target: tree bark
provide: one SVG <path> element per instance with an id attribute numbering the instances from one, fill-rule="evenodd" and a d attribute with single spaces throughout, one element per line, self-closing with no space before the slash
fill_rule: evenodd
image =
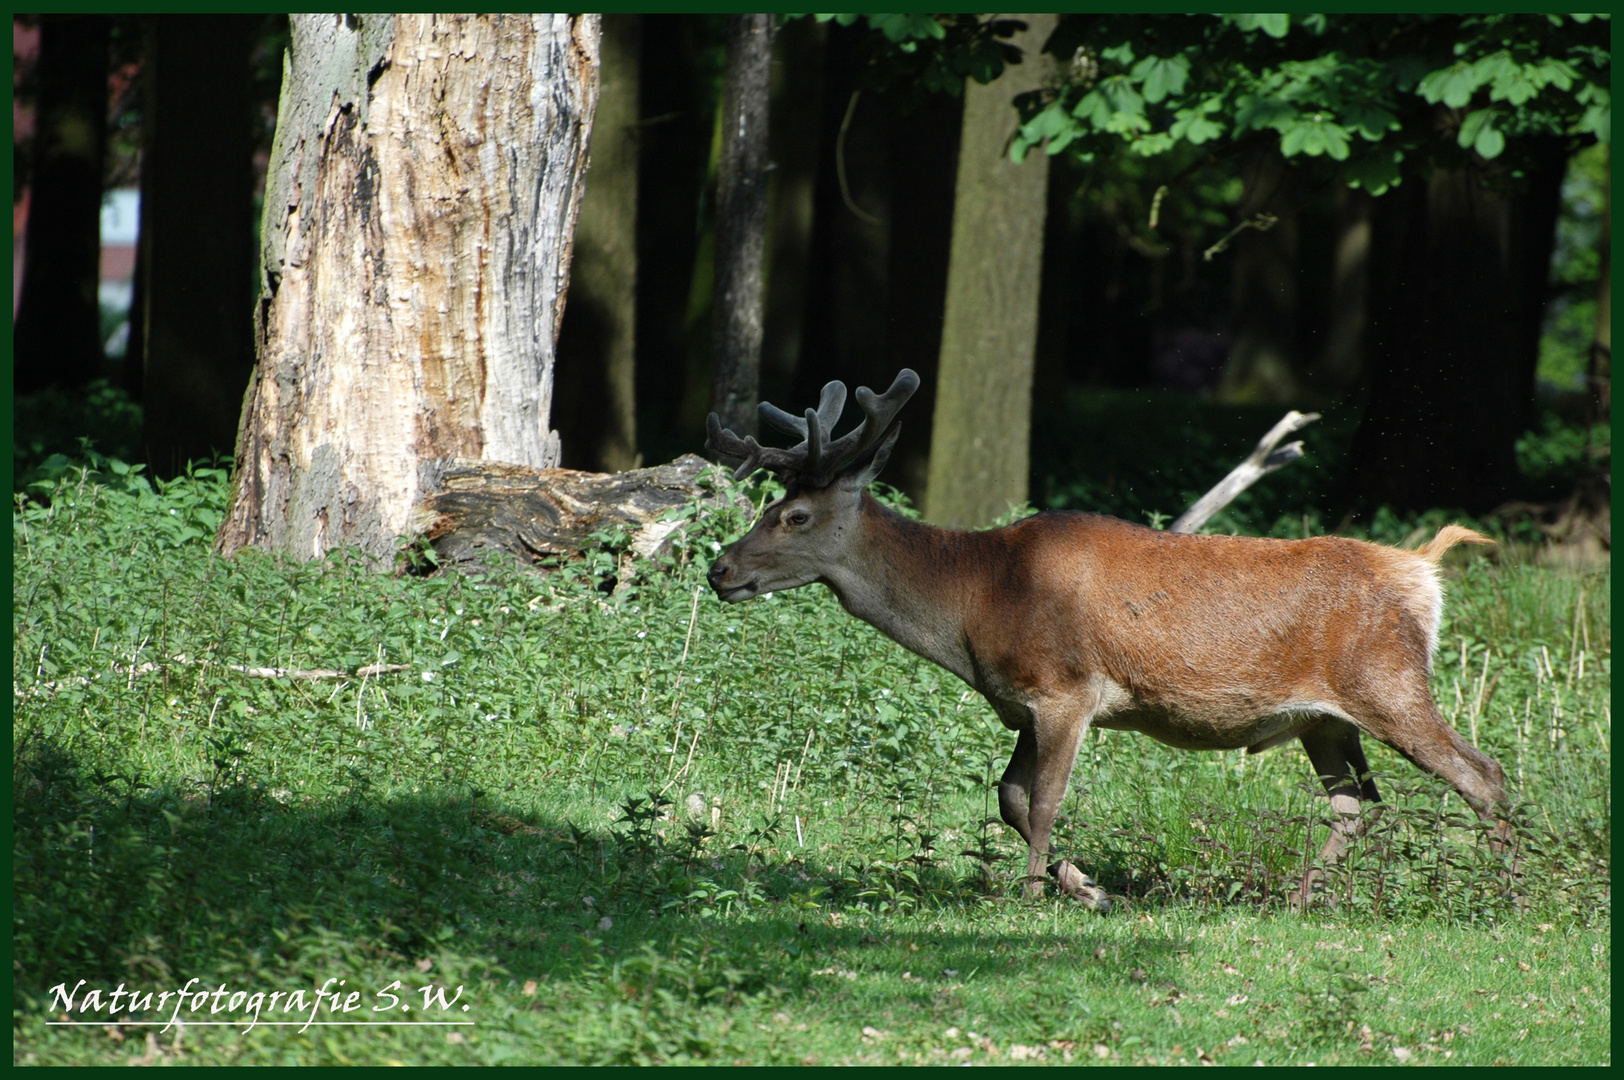
<path id="1" fill-rule="evenodd" d="M 562 469 L 542 469 L 458 459 L 447 464 L 421 508 L 425 535 L 433 545 L 441 567 L 474 568 L 490 564 L 489 555 L 501 551 L 525 568 L 550 569 L 602 543 L 595 534 L 618 527 L 627 531 L 629 553 L 653 559 L 669 552 L 674 535 L 693 518 L 668 517 L 668 513 L 697 500 L 710 511 L 730 504 L 725 484 L 716 483 L 714 474 L 702 488 L 700 478 L 719 469 L 696 455 L 684 455 L 669 464 L 608 474 Z"/>
<path id="2" fill-rule="evenodd" d="M 568 304 L 558 342 L 556 413 L 563 463 L 568 467 L 614 472 L 634 468 L 638 462 L 636 422 L 636 343 L 638 264 L 637 258 L 639 138 L 638 124 L 641 15 L 609 13 L 602 21 L 599 97 L 592 130 L 590 158 L 576 231 Z"/>
<path id="3" fill-rule="evenodd" d="M 1228 254 L 1216 257 L 1233 259 L 1231 316 L 1234 336 L 1229 359 L 1216 390 L 1219 401 L 1284 404 L 1301 397 L 1295 373 L 1299 304 L 1298 213 L 1290 198 L 1291 168 L 1271 147 L 1250 152 L 1243 168 L 1247 191 L 1234 217 L 1238 222 L 1255 220 L 1259 213 L 1268 213 L 1275 221 L 1268 230 L 1248 229 L 1236 236 Z"/>
<path id="4" fill-rule="evenodd" d="M 1364 375 L 1364 339 L 1368 315 L 1371 237 L 1373 199 L 1367 192 L 1342 185 L 1337 192 L 1337 236 L 1332 265 L 1329 322 L 1326 342 L 1318 361 L 1316 379 L 1321 389 L 1336 393 L 1349 393 L 1359 385 Z"/>
<path id="5" fill-rule="evenodd" d="M 148 21 L 144 76 L 146 80 L 140 242 L 141 359 L 145 446 L 151 470 L 165 478 L 182 472 L 188 461 L 231 451 L 253 362 L 252 320 L 254 255 L 248 58 L 255 17 L 232 15 L 159 15 Z"/>
<path id="6" fill-rule="evenodd" d="M 707 172 L 716 112 L 703 66 L 711 44 L 704 20 L 686 15 L 646 14 L 642 16 L 643 37 L 651 46 L 642 50 L 640 74 L 641 116 L 639 130 L 637 364 L 639 438 L 651 460 L 666 460 L 684 447 L 699 445 L 709 393 L 709 359 L 694 407 L 697 422 L 685 428 L 683 421 L 692 329 L 709 344 L 709 319 L 691 326 L 688 303 L 693 292 L 703 208 L 709 203 Z M 704 292 L 708 296 L 711 283 L 707 275 Z"/>
<path id="7" fill-rule="evenodd" d="M 1514 441 L 1531 426 L 1535 367 L 1565 155 L 1554 140 L 1518 189 L 1486 188 L 1477 166 L 1435 170 L 1430 177 L 1402 185 L 1376 202 L 1370 328 L 1371 394 L 1368 409 L 1354 440 L 1351 492 L 1355 505 L 1369 509 L 1384 504 L 1403 510 L 1451 506 L 1482 513 L 1514 496 L 1517 476 Z"/>
<path id="8" fill-rule="evenodd" d="M 1603 185 L 1603 208 L 1599 246 L 1599 268 L 1596 296 L 1596 313 L 1587 376 L 1590 418 L 1592 423 L 1607 423 L 1610 417 L 1610 160 L 1604 167 L 1607 180 Z"/>
<path id="9" fill-rule="evenodd" d="M 761 375 L 767 384 L 762 398 L 789 397 L 802 354 L 809 282 L 809 262 L 813 228 L 819 145 L 818 132 L 823 102 L 826 25 L 804 18 L 790 21 L 774 37 L 775 60 L 771 100 L 770 147 L 773 166 L 769 182 L 765 300 Z"/>
<path id="10" fill-rule="evenodd" d="M 308 16 L 294 17 L 265 202 L 262 293 L 256 310 L 259 362 L 239 430 L 232 506 L 216 541 L 224 553 L 250 544 L 305 559 L 351 544 L 377 559 L 390 556 L 439 462 L 456 456 L 545 468 L 558 464 L 558 437 L 550 428 L 553 362 L 597 83 L 597 16 Z"/>
<path id="11" fill-rule="evenodd" d="M 1027 499 L 1033 370 L 1037 337 L 1043 232 L 1046 206 L 1047 155 L 1039 149 L 1018 166 L 1003 151 L 1017 122 L 1011 99 L 1041 85 L 1044 60 L 1039 51 L 1056 24 L 1055 14 L 1014 15 L 1028 26 L 1013 38 L 1026 60 L 989 85 L 966 84 L 940 363 L 925 506 L 928 519 L 945 526 L 984 527 Z"/>
<path id="12" fill-rule="evenodd" d="M 14 333 L 14 390 L 27 394 L 49 386 L 78 387 L 100 375 L 104 360 L 99 323 L 100 214 L 107 115 L 108 18 L 98 15 L 43 15 L 40 20 L 35 140 L 23 275 Z"/>
<path id="13" fill-rule="evenodd" d="M 774 16 L 770 14 L 742 14 L 729 17 L 728 65 L 722 105 L 722 148 L 717 188 L 716 264 L 713 309 L 713 350 L 712 409 L 720 416 L 723 426 L 743 435 L 756 433 L 763 321 L 764 265 L 768 169 L 768 113 Z"/>

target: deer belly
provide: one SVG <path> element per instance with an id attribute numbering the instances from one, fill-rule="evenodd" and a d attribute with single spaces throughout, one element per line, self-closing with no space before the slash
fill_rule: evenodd
<path id="1" fill-rule="evenodd" d="M 1220 713 L 1195 713 L 1158 706 L 1136 703 L 1131 706 L 1096 719 L 1093 725 L 1107 729 L 1139 732 L 1175 748 L 1193 750 L 1225 750 L 1248 749 L 1255 753 L 1295 737 L 1320 720 L 1320 710 L 1300 709 L 1274 711 L 1262 716 L 1227 715 Z"/>

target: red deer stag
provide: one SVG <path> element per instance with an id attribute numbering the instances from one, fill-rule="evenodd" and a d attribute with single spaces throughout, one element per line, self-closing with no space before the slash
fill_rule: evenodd
<path id="1" fill-rule="evenodd" d="M 954 531 L 912 521 L 886 508 L 865 490 L 884 467 L 900 430 L 895 417 L 920 383 L 906 368 L 883 396 L 861 387 L 855 394 L 866 419 L 839 440 L 831 436 L 847 397 L 842 383 L 830 382 L 803 420 L 763 402 L 764 421 L 803 440 L 791 449 L 764 447 L 708 421 L 708 449 L 741 461 L 737 478 L 765 467 L 785 480 L 786 494 L 710 567 L 707 580 L 728 603 L 821 581 L 848 612 L 959 677 L 984 696 L 1018 741 L 998 787 L 1001 816 L 1029 845 L 1026 892 L 1040 895 L 1054 822 L 1087 728 L 1137 731 L 1182 749 L 1262 751 L 1298 738 L 1331 798 L 1335 824 L 1320 859 L 1331 864 L 1359 829 L 1360 802 L 1380 802 L 1359 739 L 1366 732 L 1450 783 L 1485 820 L 1504 804 L 1503 769 L 1448 727 L 1430 695 L 1428 680 L 1443 600 L 1436 565 L 1452 544 L 1491 542 L 1471 530 L 1449 525 L 1417 552 L 1329 536 L 1294 541 L 1169 533 L 1090 513 L 1051 511 L 988 531 Z M 1062 860 L 1047 868 L 1062 890 L 1093 908 L 1110 906 L 1103 889 Z M 1303 880 L 1298 898 L 1306 900 L 1315 874 Z"/>

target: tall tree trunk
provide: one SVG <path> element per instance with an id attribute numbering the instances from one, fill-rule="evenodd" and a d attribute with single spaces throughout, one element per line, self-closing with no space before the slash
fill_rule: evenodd
<path id="1" fill-rule="evenodd" d="M 880 353 L 870 364 L 872 387 L 888 386 L 900 367 L 913 368 L 921 377 L 921 387 L 910 403 L 919 419 L 903 424 L 885 478 L 919 503 L 927 489 L 932 427 L 922 419 L 934 414 L 954 213 L 954 189 L 963 119 L 963 97 L 935 93 L 908 115 L 896 117 L 889 142 L 890 156 L 883 322 Z"/>
<path id="2" fill-rule="evenodd" d="M 928 519 L 946 526 L 985 526 L 1028 498 L 1033 366 L 1036 350 L 1048 162 L 1041 149 L 1016 166 L 1003 151 L 1017 120 L 1011 99 L 1041 85 L 1045 61 L 1039 51 L 1058 21 L 1053 14 L 1014 15 L 1028 26 L 1013 39 L 1026 59 L 989 85 L 966 83 L 937 395 L 932 426 L 932 448 L 925 504 Z"/>
<path id="3" fill-rule="evenodd" d="M 710 44 L 705 19 L 688 15 L 646 14 L 641 18 L 646 47 L 641 58 L 638 213 L 637 386 L 639 440 L 650 460 L 668 460 L 686 448 L 699 448 L 705 408 L 709 400 L 708 363 L 691 433 L 681 422 L 688 371 L 688 302 L 692 291 L 714 125 L 714 106 L 703 63 Z M 707 342 L 710 328 L 707 319 L 701 326 Z"/>
<path id="4" fill-rule="evenodd" d="M 729 17 L 728 65 L 722 107 L 722 148 L 717 188 L 716 263 L 713 308 L 713 350 L 712 407 L 726 427 L 742 435 L 756 433 L 760 359 L 763 327 L 764 259 L 768 177 L 768 115 L 774 16 L 770 14 L 742 14 Z"/>
<path id="5" fill-rule="evenodd" d="M 144 433 L 148 462 L 158 476 L 172 476 L 183 470 L 188 460 L 231 451 L 253 362 L 253 211 L 248 56 L 256 18 L 236 15 L 159 15 L 148 21 L 140 240 Z"/>
<path id="6" fill-rule="evenodd" d="M 1367 192 L 1342 185 L 1337 192 L 1337 236 L 1332 265 L 1327 338 L 1318 361 L 1316 379 L 1321 389 L 1336 393 L 1348 393 L 1358 386 L 1364 374 L 1364 341 L 1368 310 L 1373 199 Z"/>
<path id="7" fill-rule="evenodd" d="M 558 437 L 550 428 L 553 362 L 597 83 L 597 16 L 353 16 L 295 16 L 265 201 L 263 289 L 256 312 L 259 360 L 239 434 L 232 506 L 216 541 L 224 553 L 251 544 L 306 559 L 346 544 L 383 558 L 414 525 L 414 510 L 448 458 L 461 457 L 546 467 L 558 464 Z"/>
<path id="8" fill-rule="evenodd" d="M 788 400 L 816 400 L 825 381 L 835 378 L 849 385 L 888 385 L 896 370 L 883 349 L 890 306 L 891 239 L 897 209 L 892 202 L 896 143 L 907 129 L 888 94 L 853 94 L 865 60 L 860 44 L 867 29 L 827 25 L 824 101 L 816 141 L 819 154 L 802 353 L 812 361 L 798 366 Z"/>
<path id="9" fill-rule="evenodd" d="M 1267 230 L 1249 229 L 1237 236 L 1227 256 L 1235 261 L 1232 273 L 1233 343 L 1217 391 L 1223 401 L 1284 404 L 1297 400 L 1301 393 L 1295 376 L 1298 311 L 1298 215 L 1290 197 L 1291 169 L 1272 149 L 1259 149 L 1250 153 L 1243 169 L 1247 190 L 1235 218 L 1249 222 L 1265 212 L 1275 220 Z"/>
<path id="10" fill-rule="evenodd" d="M 564 467 L 613 472 L 634 468 L 638 462 L 636 425 L 637 223 L 639 148 L 638 111 L 642 16 L 634 14 L 603 15 L 599 95 L 593 123 L 589 165 L 577 224 L 567 310 L 560 330 L 556 376 L 557 421 Z"/>
<path id="11" fill-rule="evenodd" d="M 1372 264 L 1377 276 L 1372 285 L 1369 343 L 1371 371 L 1369 408 L 1354 441 L 1351 493 L 1356 504 L 1369 508 L 1384 504 L 1406 510 L 1443 506 L 1482 512 L 1513 496 L 1516 482 L 1515 441 L 1531 424 L 1535 367 L 1565 155 L 1553 139 L 1518 189 L 1487 188 L 1477 167 L 1435 170 L 1429 178 L 1404 185 L 1376 201 Z"/>
<path id="12" fill-rule="evenodd" d="M 769 400 L 792 398 L 793 379 L 801 360 L 807 304 L 810 250 L 813 228 L 819 145 L 819 126 L 823 104 L 826 25 L 804 18 L 790 21 L 775 36 L 769 144 L 774 167 L 770 175 L 766 257 L 767 277 L 762 356 L 763 397 Z"/>
<path id="13" fill-rule="evenodd" d="M 107 116 L 108 18 L 98 15 L 43 15 L 41 19 L 33 169 L 22 285 L 14 331 L 14 389 L 25 394 L 53 385 L 75 388 L 99 376 L 104 359 L 100 336 L 98 295 L 100 246 L 99 229 Z"/>
<path id="14" fill-rule="evenodd" d="M 1610 416 L 1610 161 L 1604 165 L 1603 206 L 1599 246 L 1599 267 L 1596 296 L 1596 312 L 1593 337 L 1587 373 L 1587 388 L 1592 422 L 1607 423 Z"/>

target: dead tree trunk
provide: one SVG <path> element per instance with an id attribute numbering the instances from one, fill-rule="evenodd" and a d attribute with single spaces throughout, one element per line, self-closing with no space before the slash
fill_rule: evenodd
<path id="1" fill-rule="evenodd" d="M 743 434 L 755 434 L 763 324 L 764 266 L 768 168 L 768 112 L 774 15 L 768 14 L 730 15 L 727 73 L 722 106 L 722 146 L 717 189 L 716 278 L 714 297 L 712 407 L 730 429 Z"/>
<path id="2" fill-rule="evenodd" d="M 344 544 L 384 558 L 411 527 L 413 510 L 446 459 L 461 457 L 544 468 L 558 464 L 558 439 L 549 427 L 554 353 L 597 86 L 598 18 L 592 15 L 444 16 L 295 15 L 265 201 L 262 290 L 256 310 L 258 364 L 239 430 L 232 506 L 216 540 L 222 553 L 252 545 L 307 559 Z"/>

